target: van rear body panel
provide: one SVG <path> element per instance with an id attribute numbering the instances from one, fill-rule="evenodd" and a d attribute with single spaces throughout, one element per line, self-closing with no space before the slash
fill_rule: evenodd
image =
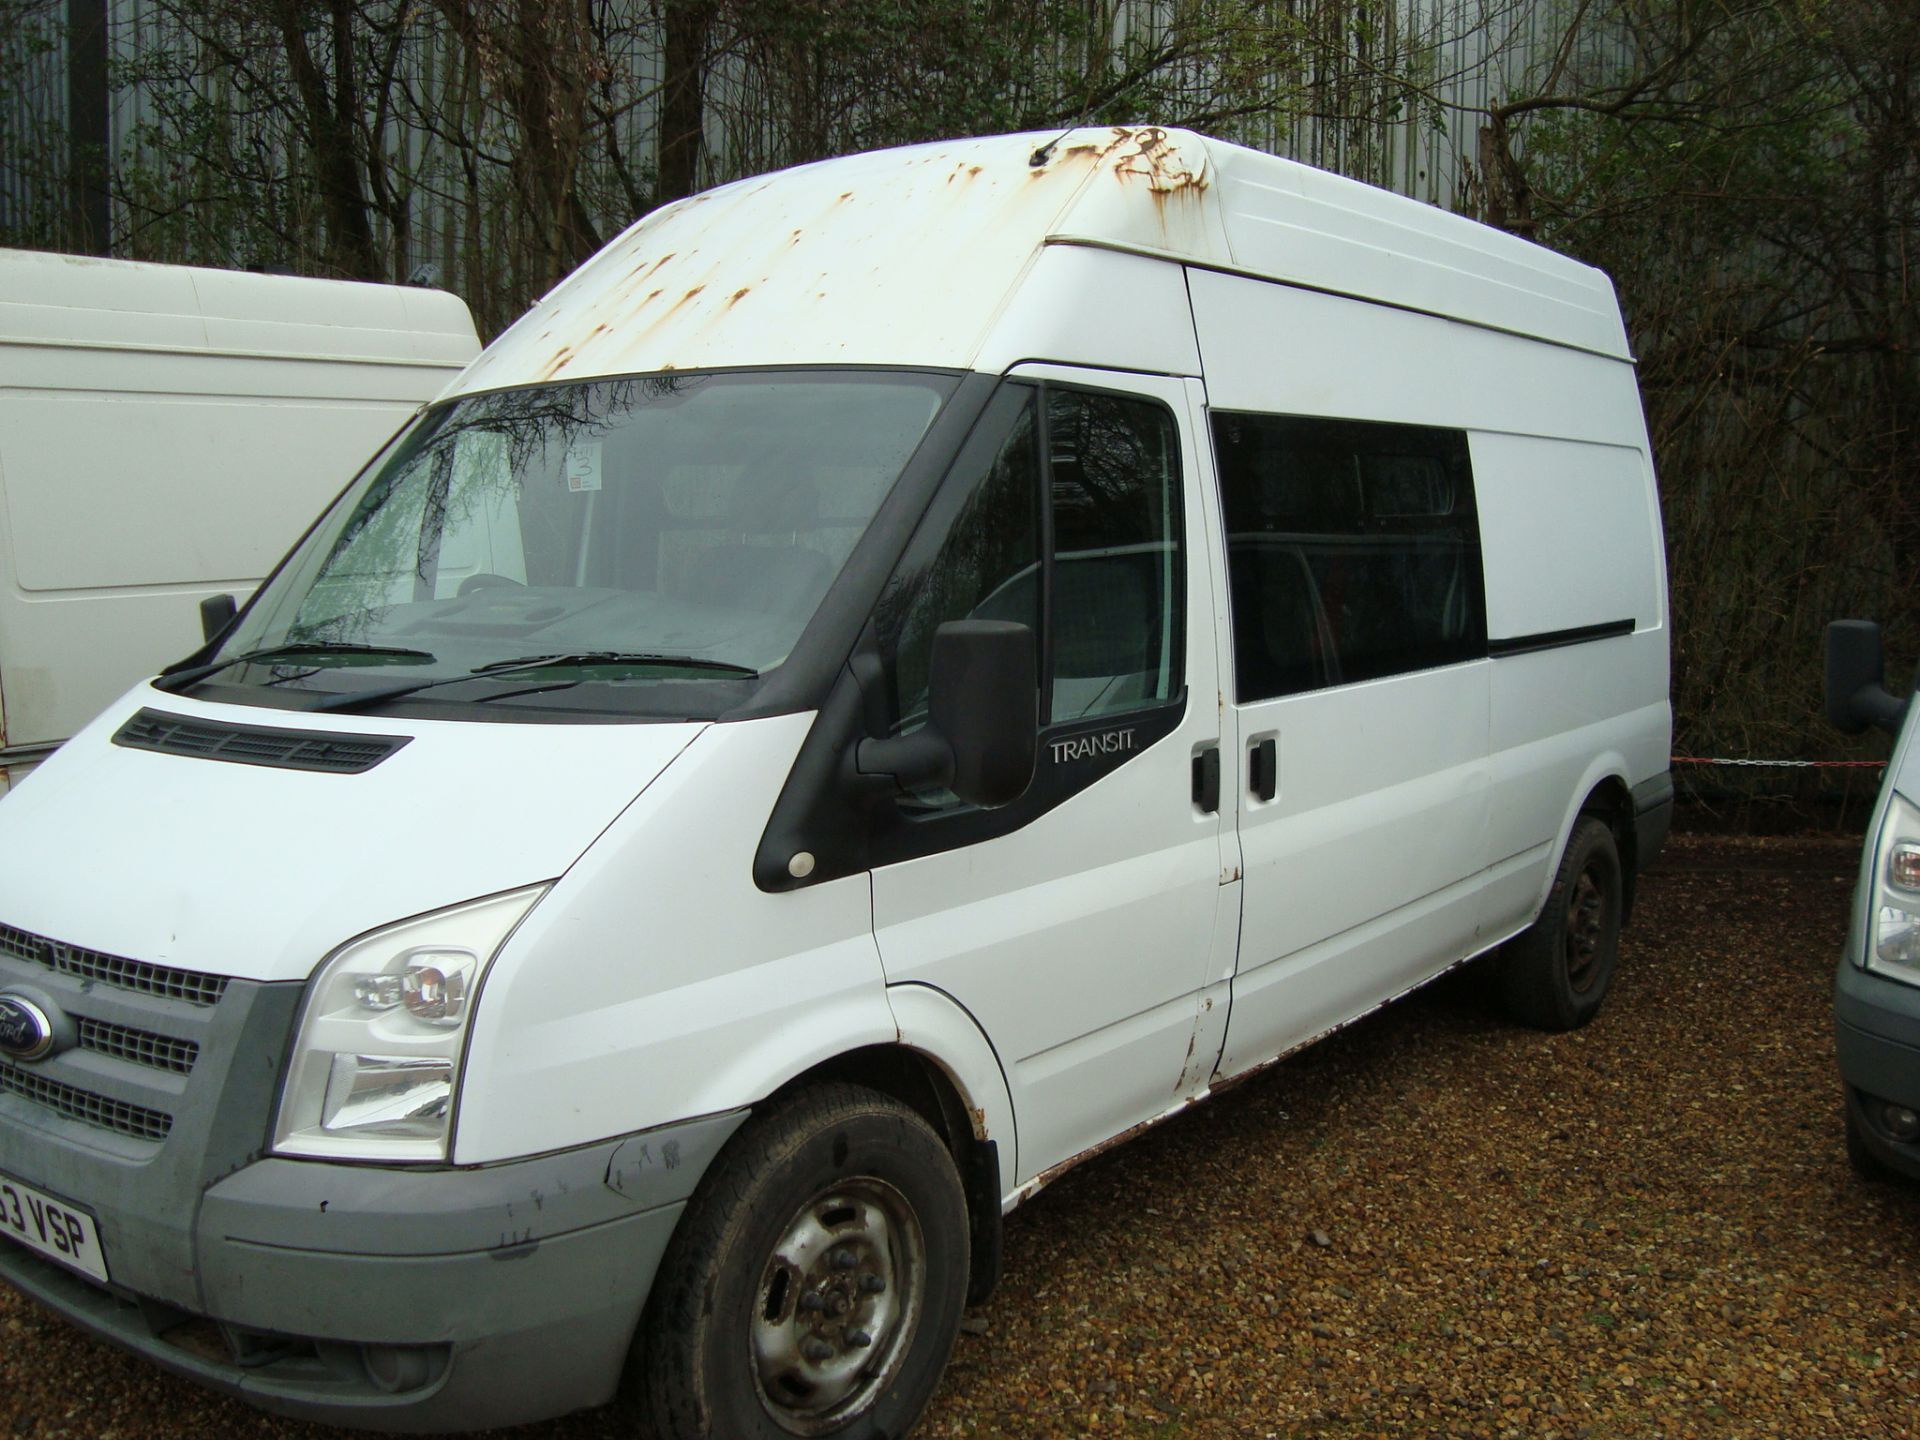
<path id="1" fill-rule="evenodd" d="M 199 601 L 212 594 L 249 591 L 273 565 L 304 523 L 423 402 L 433 397 L 479 350 L 465 304 L 443 292 L 5 250 L 0 255 L 0 493 L 6 522 L 0 548 L 0 698 L 7 721 L 0 747 L 24 757 L 49 752 L 141 676 L 192 651 L 200 641 Z"/>

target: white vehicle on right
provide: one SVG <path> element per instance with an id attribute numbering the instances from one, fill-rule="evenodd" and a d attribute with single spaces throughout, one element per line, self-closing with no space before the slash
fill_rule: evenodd
<path id="1" fill-rule="evenodd" d="M 1836 1044 L 1843 1085 L 1848 1156 L 1858 1171 L 1869 1176 L 1893 1174 L 1920 1181 L 1920 728 L 1910 694 L 1899 698 L 1885 690 L 1883 648 L 1878 625 L 1850 619 L 1828 626 L 1826 693 L 1828 720 L 1850 734 L 1876 725 L 1896 736 L 1864 848 L 1847 941 L 1837 972 L 1835 1003 Z"/>

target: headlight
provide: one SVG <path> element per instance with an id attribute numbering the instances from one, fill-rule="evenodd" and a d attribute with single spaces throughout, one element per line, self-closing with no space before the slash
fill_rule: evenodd
<path id="1" fill-rule="evenodd" d="M 1891 798 L 1886 818 L 1878 838 L 1872 931 L 1865 960 L 1868 969 L 1909 984 L 1920 985 L 1920 811 L 1897 792 Z"/>
<path id="2" fill-rule="evenodd" d="M 332 1158 L 407 1161 L 445 1159 L 467 1025 L 486 969 L 509 935 L 549 887 L 542 885 L 454 907 L 383 929 L 350 943 L 325 960 L 310 985 L 274 1130 L 278 1153 Z"/>

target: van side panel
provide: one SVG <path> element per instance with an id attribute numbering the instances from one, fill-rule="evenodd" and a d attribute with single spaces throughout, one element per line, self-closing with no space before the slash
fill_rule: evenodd
<path id="1" fill-rule="evenodd" d="M 484 1164 L 559 1149 L 757 1103 L 794 1076 L 846 1051 L 898 1041 L 874 934 L 870 881 L 862 873 L 779 895 L 760 891 L 751 878 L 755 847 L 815 715 L 805 712 L 707 727 L 586 852 L 531 914 L 494 962 L 475 1013 L 454 1144 L 456 1164 Z"/>
<path id="2" fill-rule="evenodd" d="M 1623 361 L 1445 319 L 1208 271 L 1188 273 L 1212 410 L 1440 427 L 1468 433 L 1486 587 L 1488 659 L 1236 705 L 1240 752 L 1271 742 L 1278 761 L 1277 798 L 1239 797 L 1246 872 L 1242 949 L 1222 1073 L 1234 1074 L 1305 1041 L 1523 926 L 1537 910 L 1560 839 L 1591 782 L 1617 771 L 1630 784 L 1666 769 L 1666 639 L 1660 537 L 1633 370 Z M 1501 643 L 1605 625 L 1618 632 L 1536 653 Z"/>
<path id="3" fill-rule="evenodd" d="M 1658 509 L 1645 452 L 1629 440 L 1639 429 L 1638 401 L 1629 367 L 1617 365 L 1610 383 L 1588 394 L 1594 413 L 1614 417 L 1623 442 L 1612 446 L 1479 431 L 1470 437 L 1475 474 L 1481 495 L 1490 641 L 1494 649 L 1490 750 L 1493 786 L 1488 856 L 1492 868 L 1481 928 L 1490 942 L 1526 924 L 1543 898 L 1559 848 L 1577 807 L 1608 772 L 1630 785 L 1667 770 L 1669 749 L 1668 642 Z M 1608 627 L 1630 633 L 1577 638 Z M 1597 774 L 1596 756 L 1613 757 Z"/>
<path id="4" fill-rule="evenodd" d="M 1418 984 L 1471 949 L 1479 905 L 1476 884 L 1487 801 L 1485 761 L 1488 665 L 1477 662 L 1237 706 L 1242 753 L 1265 740 L 1275 745 L 1278 780 L 1275 800 L 1241 796 L 1240 836 L 1244 862 L 1241 945 L 1221 1073 L 1235 1075 L 1289 1050 Z"/>
<path id="5" fill-rule="evenodd" d="M 1618 411 L 1593 404 L 1595 393 L 1616 393 L 1621 362 L 1461 323 L 1245 278 L 1192 269 L 1187 272 L 1211 405 L 1216 409 L 1278 409 L 1283 413 L 1557 436 L 1606 444 L 1637 443 L 1638 407 L 1630 415 L 1636 432 L 1624 432 Z"/>
<path id="6" fill-rule="evenodd" d="M 84 388 L 9 388 L 0 392 L 8 582 L 0 593 L 0 657 L 14 745 L 64 739 L 140 676 L 199 644 L 198 600 L 224 590 L 249 591 L 296 538 L 306 519 L 325 504 L 415 408 L 408 398 L 344 397 L 341 366 L 268 361 L 293 398 L 203 393 L 205 363 L 181 357 L 72 356 L 92 363 L 93 384 Z M 414 392 L 431 387 L 431 378 L 414 377 Z"/>
<path id="7" fill-rule="evenodd" d="M 1481 498 L 1483 550 L 1488 576 L 1488 631 L 1494 642 L 1631 619 L 1636 630 L 1660 630 L 1664 621 L 1659 556 L 1660 534 L 1647 461 L 1641 449 L 1628 443 L 1605 445 L 1482 431 L 1470 436 L 1476 487 Z M 1631 369 L 1614 366 L 1613 383 L 1587 397 L 1593 410 L 1619 415 L 1623 432 L 1639 419 Z"/>
<path id="8" fill-rule="evenodd" d="M 1343 177 L 1210 140 L 1206 148 L 1216 167 L 1225 235 L 1236 265 L 1246 271 L 1443 315 L 1471 314 L 1483 323 L 1608 353 L 1625 354 L 1626 339 L 1611 284 L 1603 272 L 1579 265 L 1538 246 L 1418 201 L 1354 184 Z"/>

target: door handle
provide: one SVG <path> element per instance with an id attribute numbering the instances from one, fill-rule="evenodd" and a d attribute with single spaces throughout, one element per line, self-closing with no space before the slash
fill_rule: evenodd
<path id="1" fill-rule="evenodd" d="M 1251 791 L 1259 800 L 1271 802 L 1276 797 L 1278 784 L 1277 741 L 1270 737 L 1257 742 L 1249 750 L 1249 782 Z"/>
<path id="2" fill-rule="evenodd" d="M 1218 813 L 1220 801 L 1221 773 L 1220 752 L 1218 746 L 1209 746 L 1192 758 L 1192 796 L 1195 805 L 1204 813 Z"/>

